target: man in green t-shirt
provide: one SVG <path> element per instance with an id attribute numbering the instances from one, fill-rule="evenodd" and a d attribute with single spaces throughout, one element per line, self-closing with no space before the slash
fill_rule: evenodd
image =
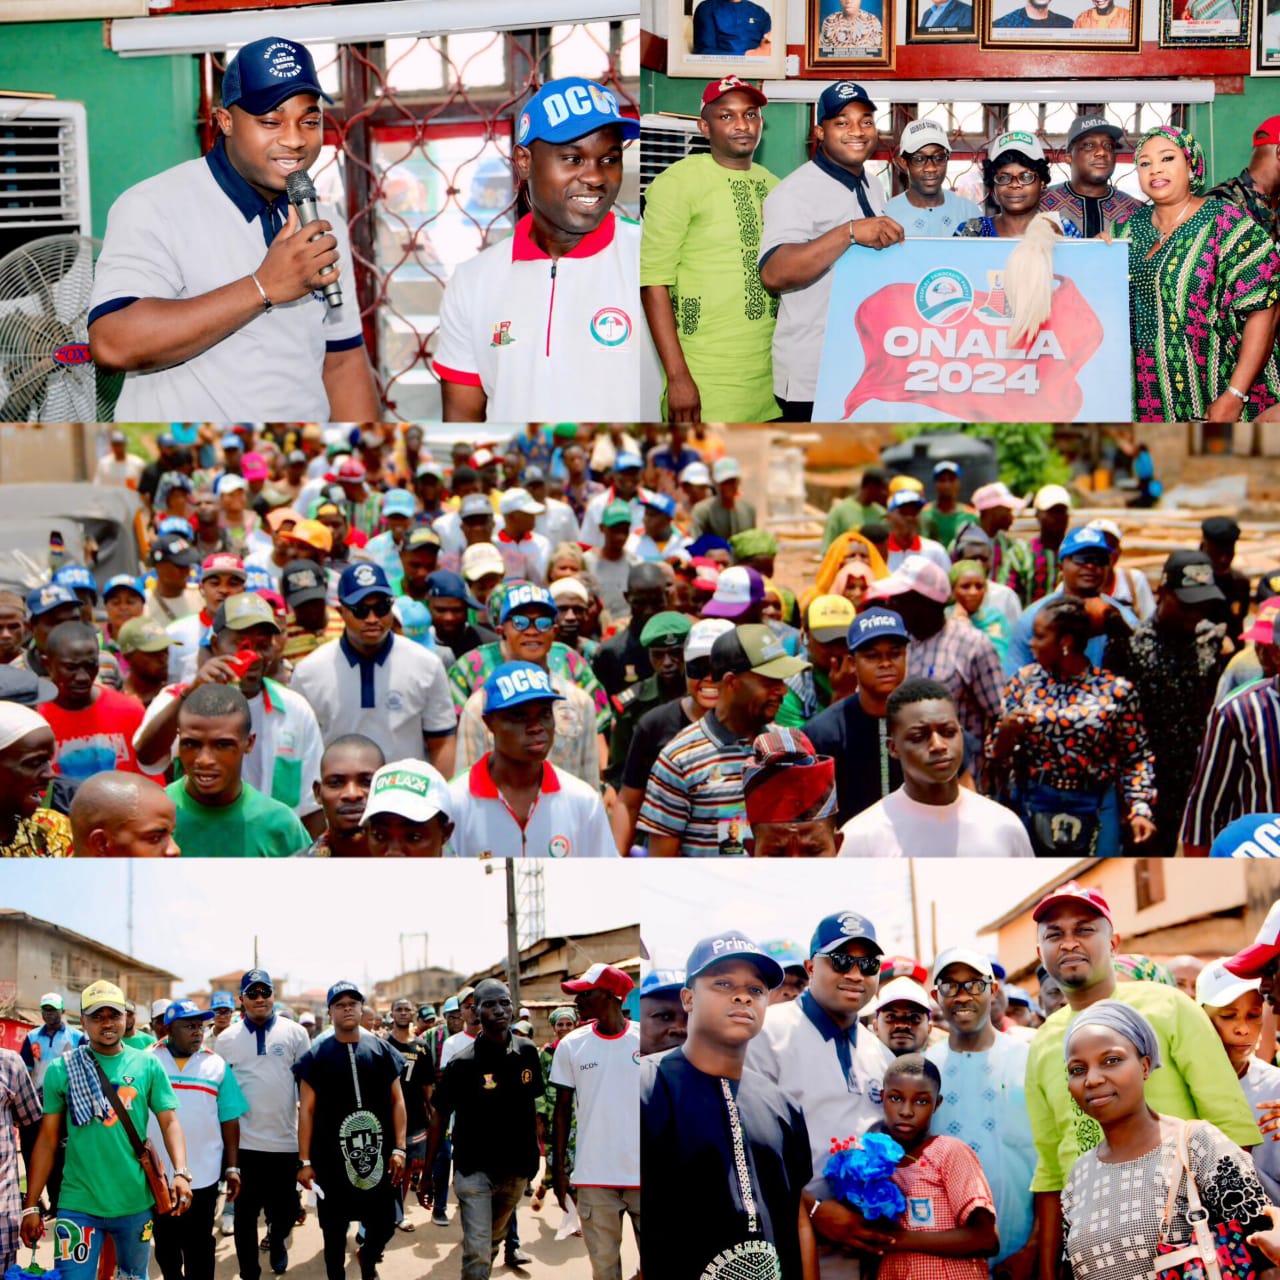
<path id="1" fill-rule="evenodd" d="M 177 818 L 174 836 L 185 856 L 287 856 L 310 845 L 310 835 L 291 808 L 260 793 L 241 778 L 244 759 L 254 744 L 248 703 L 240 689 L 233 684 L 209 683 L 196 688 L 183 701 L 178 715 L 177 752 L 184 775 L 166 789 L 176 806 Z"/>
<path id="2" fill-rule="evenodd" d="M 136 1006 L 133 1000 L 126 1000 L 126 1017 L 124 1033 L 122 1041 L 125 1047 L 137 1049 L 145 1049 L 156 1042 L 156 1038 L 144 1028 L 139 1030 L 136 1023 Z"/>
<path id="3" fill-rule="evenodd" d="M 959 502 L 961 479 L 961 469 L 959 464 L 949 459 L 936 464 L 933 469 L 935 500 L 925 506 L 921 517 L 920 531 L 923 536 L 938 542 L 946 549 L 950 549 L 957 535 L 964 526 L 978 522 L 977 513 L 970 507 Z"/>
<path id="4" fill-rule="evenodd" d="M 111 1236 L 116 1252 L 116 1273 L 122 1277 L 146 1278 L 150 1259 L 154 1201 L 124 1125 L 129 1124 L 140 1140 L 145 1140 L 150 1113 L 154 1113 L 174 1169 L 172 1195 L 175 1216 L 187 1212 L 192 1202 L 191 1173 L 186 1167 L 186 1145 L 176 1114 L 176 1097 L 163 1069 L 153 1054 L 123 1046 L 126 1003 L 122 990 L 107 981 L 97 981 L 81 992 L 81 1017 L 89 1042 L 51 1064 L 44 1080 L 44 1115 L 28 1173 L 21 1228 L 22 1241 L 32 1249 L 45 1232 L 39 1204 L 59 1141 L 66 1135 L 66 1158 L 54 1232 L 54 1259 L 62 1280 L 95 1280 L 104 1237 Z M 99 1078 L 95 1062 L 115 1088 L 126 1115 L 118 1117 Z"/>
<path id="5" fill-rule="evenodd" d="M 779 301 L 763 289 L 757 263 L 763 223 L 762 204 L 779 179 L 752 159 L 761 139 L 764 93 L 734 75 L 710 83 L 703 93 L 699 130 L 709 143 L 709 154 L 691 155 L 665 169 L 648 188 L 641 246 L 641 301 L 666 375 L 665 416 L 671 422 L 756 422 L 776 419 L 780 412 L 773 394 L 771 347 Z"/>
<path id="6" fill-rule="evenodd" d="M 868 466 L 863 471 L 856 494 L 837 500 L 829 510 L 823 533 L 822 548 L 824 552 L 840 537 L 847 532 L 856 532 L 866 523 L 883 520 L 889 496 L 889 477 L 886 471 L 876 466 Z"/>

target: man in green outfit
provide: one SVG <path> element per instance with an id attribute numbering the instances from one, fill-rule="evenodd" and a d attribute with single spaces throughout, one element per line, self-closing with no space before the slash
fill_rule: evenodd
<path id="1" fill-rule="evenodd" d="M 309 845 L 311 837 L 293 810 L 261 793 L 241 778 L 244 760 L 254 744 L 248 701 L 238 687 L 226 684 L 205 684 L 193 690 L 182 703 L 178 716 L 177 753 L 183 776 L 166 788 L 177 809 L 176 841 L 186 856 L 286 856 Z"/>
<path id="2" fill-rule="evenodd" d="M 670 422 L 756 422 L 776 419 L 780 412 L 773 397 L 771 347 L 778 302 L 761 284 L 757 262 L 761 235 L 763 201 L 779 180 L 752 159 L 762 137 L 764 93 L 734 75 L 709 83 L 703 94 L 699 130 L 709 143 L 709 154 L 691 155 L 665 169 L 648 188 L 641 248 L 641 301 L 666 375 L 665 416 Z"/>
<path id="3" fill-rule="evenodd" d="M 640 636 L 640 644 L 647 652 L 653 671 L 650 676 L 629 686 L 611 699 L 616 715 L 609 746 L 609 767 L 605 778 L 614 786 L 620 785 L 623 769 L 634 733 L 641 717 L 654 708 L 680 698 L 686 692 L 684 645 L 693 623 L 687 614 L 663 610 L 646 621 Z"/>
<path id="4" fill-rule="evenodd" d="M 60 1276 L 73 1280 L 95 1280 L 104 1239 L 110 1237 L 115 1245 L 116 1273 L 122 1277 L 146 1277 L 150 1260 L 154 1203 L 125 1127 L 130 1125 L 139 1139 L 145 1140 L 150 1114 L 154 1113 L 174 1169 L 172 1192 L 174 1216 L 188 1212 L 193 1199 L 184 1137 L 176 1116 L 176 1095 L 156 1054 L 123 1045 L 126 1003 L 122 990 L 104 979 L 86 986 L 81 994 L 81 1017 L 89 1041 L 50 1065 L 43 1084 L 44 1115 L 28 1173 L 21 1228 L 22 1241 L 32 1249 L 45 1232 L 39 1204 L 59 1142 L 66 1136 L 66 1156 L 54 1236 L 54 1254 Z M 113 1088 L 125 1114 L 119 1116 L 99 1071 Z"/>
<path id="5" fill-rule="evenodd" d="M 883 468 L 868 465 L 863 471 L 856 494 L 837 500 L 830 509 L 824 528 L 821 550 L 826 551 L 837 538 L 848 532 L 856 532 L 861 526 L 870 522 L 883 520 L 889 496 L 889 475 Z"/>

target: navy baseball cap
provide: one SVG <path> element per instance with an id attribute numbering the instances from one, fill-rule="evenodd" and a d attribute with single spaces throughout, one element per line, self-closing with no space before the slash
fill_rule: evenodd
<path id="1" fill-rule="evenodd" d="M 231 993 L 223 991 L 213 992 L 210 1001 L 210 1006 L 211 1010 L 215 1010 L 223 1008 L 230 1009 L 235 1009 L 235 1003 L 234 998 Z"/>
<path id="2" fill-rule="evenodd" d="M 782 968 L 770 955 L 744 934 L 738 931 L 731 930 L 701 939 L 693 947 L 687 961 L 685 987 L 690 986 L 697 976 L 713 965 L 724 960 L 743 959 L 755 966 L 770 989 L 775 989 L 784 982 L 785 975 Z"/>
<path id="3" fill-rule="evenodd" d="M 496 667 L 485 681 L 485 713 L 504 710 L 534 700 L 565 700 L 565 696 L 554 689 L 548 672 L 535 664 L 524 662 L 509 662 Z"/>
<path id="4" fill-rule="evenodd" d="M 255 968 L 246 972 L 242 977 L 240 987 L 242 994 L 252 986 L 257 985 L 265 986 L 274 992 L 274 984 L 268 972 L 261 968 Z"/>
<path id="5" fill-rule="evenodd" d="M 869 943 L 877 955 L 883 955 L 883 950 L 877 942 L 874 925 L 863 916 L 851 911 L 840 911 L 827 916 L 817 925 L 810 944 L 810 956 L 821 954 L 827 955 L 837 951 L 848 942 L 858 940 Z"/>
<path id="6" fill-rule="evenodd" d="M 282 572 L 280 579 L 280 590 L 289 608 L 312 601 L 327 599 L 327 578 L 323 569 L 308 560 L 292 561 Z"/>
<path id="7" fill-rule="evenodd" d="M 511 587 L 504 597 L 499 621 L 504 624 L 512 612 L 525 607 L 541 607 L 554 616 L 559 612 L 553 598 L 548 590 L 536 584 L 527 582 L 519 582 Z"/>
<path id="8" fill-rule="evenodd" d="M 117 574 L 110 578 L 105 585 L 102 594 L 104 601 L 116 590 L 126 589 L 132 591 L 145 600 L 146 592 L 142 580 L 129 574 Z"/>
<path id="9" fill-rule="evenodd" d="M 157 534 L 162 535 L 178 535 L 185 538 L 194 538 L 194 529 L 190 520 L 184 517 L 176 516 L 170 516 L 162 520 L 157 528 Z"/>
<path id="10" fill-rule="evenodd" d="M 51 582 L 30 591 L 25 601 L 31 618 L 36 618 L 69 603 L 79 608 L 80 602 L 72 591 L 59 583 Z"/>
<path id="11" fill-rule="evenodd" d="M 149 559 L 152 564 L 167 563 L 185 567 L 194 567 L 202 562 L 197 550 L 186 537 L 174 534 L 157 538 L 150 550 Z"/>
<path id="12" fill-rule="evenodd" d="M 473 599 L 462 577 L 457 573 L 446 570 L 437 570 L 430 574 L 426 581 L 426 593 L 428 598 L 453 598 L 463 600 L 469 607 L 480 609 L 481 605 Z"/>
<path id="13" fill-rule="evenodd" d="M 685 975 L 683 971 L 672 969 L 654 969 L 640 982 L 639 993 L 641 998 L 678 993 L 685 985 Z"/>
<path id="14" fill-rule="evenodd" d="M 213 1016 L 212 1006 L 209 1010 L 202 1010 L 192 1001 L 188 999 L 182 999 L 171 1002 L 166 1009 L 163 1016 L 163 1025 L 167 1028 L 174 1022 L 181 1019 L 194 1018 L 203 1021 L 211 1020 Z"/>
<path id="15" fill-rule="evenodd" d="M 848 631 L 847 646 L 850 654 L 867 644 L 886 638 L 900 640 L 904 645 L 909 643 L 910 637 L 899 614 L 894 611 L 876 607 L 871 608 L 856 616 Z"/>
<path id="16" fill-rule="evenodd" d="M 378 564 L 360 563 L 348 567 L 342 574 L 339 581 L 338 593 L 339 603 L 348 607 L 358 603 L 370 595 L 379 593 L 391 596 L 391 588 L 385 572 Z"/>
<path id="17" fill-rule="evenodd" d="M 876 107 L 862 86 L 854 82 L 846 80 L 831 85 L 823 92 L 818 101 L 818 114 L 817 123 L 820 125 L 828 119 L 838 115 L 850 103 L 863 103 L 874 111 Z"/>
<path id="18" fill-rule="evenodd" d="M 609 126 L 619 126 L 624 140 L 639 137 L 639 122 L 623 116 L 616 97 L 610 90 L 592 81 L 577 76 L 548 81 L 526 105 L 518 118 L 515 142 L 525 146 L 536 140 L 552 143 L 570 142 Z"/>
<path id="19" fill-rule="evenodd" d="M 222 83 L 222 102 L 225 107 L 237 106 L 250 114 L 259 115 L 270 111 L 292 96 L 302 93 L 313 93 L 329 102 L 333 100 L 322 90 L 313 60 L 308 50 L 300 44 L 280 37 L 267 37 L 252 42 L 241 49 L 227 66 Z M 232 447 L 224 436 L 223 448 Z M 244 448 L 238 439 L 234 447 Z"/>
<path id="20" fill-rule="evenodd" d="M 358 986 L 349 980 L 338 980 L 328 990 L 326 1004 L 331 1007 L 337 999 L 347 995 L 353 996 L 363 1004 L 364 997 Z"/>
<path id="21" fill-rule="evenodd" d="M 51 581 L 72 591 L 87 590 L 92 592 L 96 603 L 98 596 L 97 585 L 90 570 L 85 566 L 77 564 L 64 565 L 54 574 Z"/>
<path id="22" fill-rule="evenodd" d="M 1104 533 L 1100 529 L 1083 526 L 1069 532 L 1063 540 L 1059 553 L 1059 559 L 1065 559 L 1083 551 L 1096 550 L 1103 552 L 1109 559 L 1110 555 L 1110 546 Z"/>

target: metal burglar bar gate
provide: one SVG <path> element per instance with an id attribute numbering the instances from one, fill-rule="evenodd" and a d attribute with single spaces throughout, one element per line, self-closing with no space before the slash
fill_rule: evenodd
<path id="1" fill-rule="evenodd" d="M 510 232 L 520 212 L 511 161 L 512 129 L 523 105 L 544 81 L 567 75 L 585 76 L 613 89 L 625 115 L 638 116 L 639 22 L 633 20 L 567 24 L 515 32 L 477 32 L 337 45 L 309 43 L 325 90 L 335 101 L 325 111 L 325 146 L 312 174 L 321 199 L 346 211 L 365 338 L 387 419 L 439 419 L 441 403 L 438 383 L 430 368 L 443 293 L 456 266 Z M 235 49 L 204 56 L 201 119 L 206 150 L 214 141 L 212 113 L 225 64 Z M 638 147 L 626 150 L 618 210 L 636 217 L 639 206 Z"/>

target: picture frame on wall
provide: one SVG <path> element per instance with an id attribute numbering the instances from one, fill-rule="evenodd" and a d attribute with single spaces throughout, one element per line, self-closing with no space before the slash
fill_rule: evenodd
<path id="1" fill-rule="evenodd" d="M 983 48 L 1051 50 L 1084 50 L 1132 53 L 1140 52 L 1142 23 L 1141 0 L 980 0 L 980 39 Z"/>
<path id="2" fill-rule="evenodd" d="M 836 72 L 873 68 L 894 68 L 894 23 L 893 0 L 806 0 L 806 44 L 808 69 L 829 68 Z M 918 0 L 905 0 L 910 5 Z"/>
<path id="3" fill-rule="evenodd" d="M 960 43 L 978 43 L 977 0 L 905 0 L 907 44 Z"/>
<path id="4" fill-rule="evenodd" d="M 782 79 L 785 73 L 787 0 L 666 0 L 668 23 L 668 75 L 706 79 L 735 75 L 750 79 Z"/>
<path id="5" fill-rule="evenodd" d="M 1280 0 L 1257 0 L 1256 11 L 1253 27 L 1253 76 L 1280 76 Z"/>
<path id="6" fill-rule="evenodd" d="M 1159 45 L 1163 48 L 1244 48 L 1251 44 L 1252 0 L 1161 0 L 1159 31 Z"/>

